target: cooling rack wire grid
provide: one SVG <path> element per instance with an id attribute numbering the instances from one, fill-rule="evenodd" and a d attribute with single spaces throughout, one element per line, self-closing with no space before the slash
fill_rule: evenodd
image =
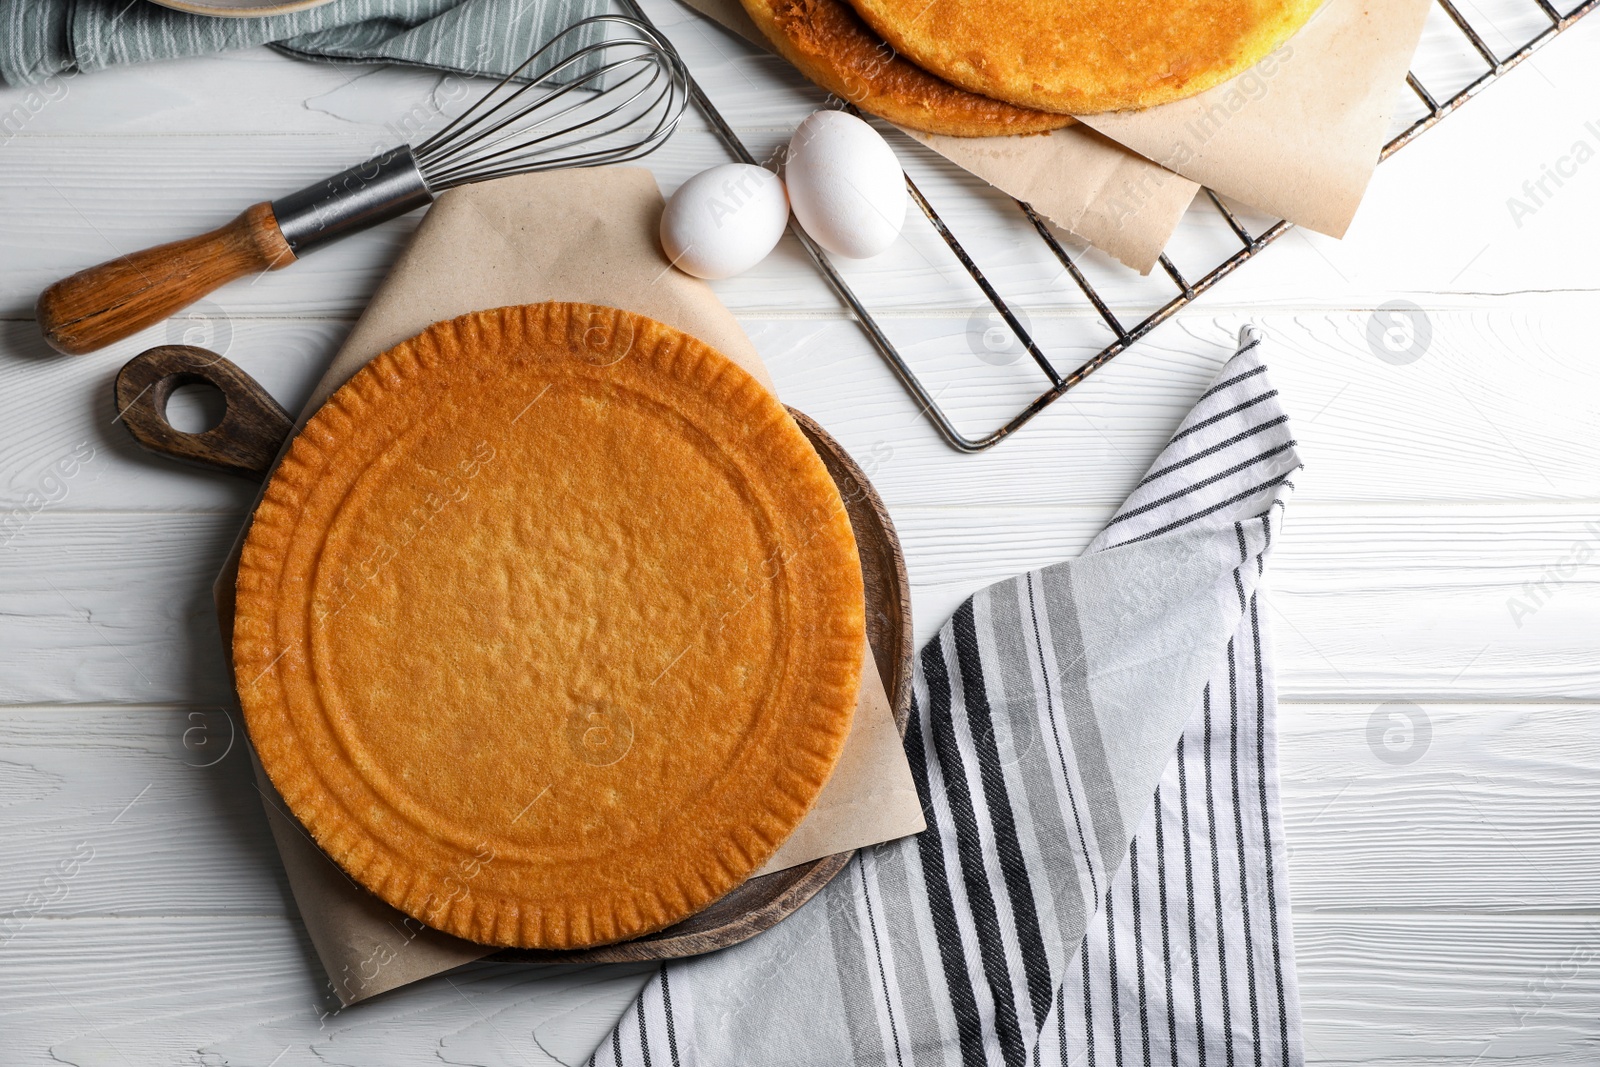
<path id="1" fill-rule="evenodd" d="M 1080 264 L 1083 250 L 1066 247 L 1027 202 L 1011 200 L 1109 331 L 1110 340 L 1086 359 L 1065 370 L 1042 350 L 1020 315 L 1007 302 L 908 173 L 907 186 L 911 198 L 1046 381 L 1046 387 L 998 427 L 972 436 L 958 428 L 946 407 L 893 342 L 888 333 L 822 249 L 796 227 L 795 235 L 828 284 L 852 313 L 865 334 L 945 440 L 959 452 L 980 452 L 998 444 L 1104 365 L 1134 345 L 1291 230 L 1294 226 L 1285 220 L 1251 225 L 1243 210 L 1206 188 L 1178 227 L 1213 226 L 1219 216 L 1237 243 L 1198 278 L 1184 274 L 1164 252 L 1158 261 L 1174 293 L 1153 309 L 1118 310 L 1100 293 Z M 1526 6 L 1538 19 L 1532 36 L 1514 37 L 1523 19 L 1493 20 L 1481 14 L 1474 23 L 1454 0 L 1435 0 L 1452 33 L 1425 35 L 1405 80 L 1414 98 L 1407 100 L 1399 121 L 1411 120 L 1383 146 L 1379 160 L 1386 159 L 1481 92 L 1600 5 L 1600 0 L 1587 0 L 1564 12 L 1546 0 L 1532 0 Z M 690 74 L 689 97 L 736 160 L 754 164 L 758 162 Z M 1418 73 L 1419 68 L 1436 70 L 1429 80 L 1450 82 L 1453 92 L 1435 92 Z M 644 22 L 651 22 L 635 0 L 618 0 L 627 13 Z M 1490 38 L 1523 42 L 1507 52 L 1491 46 Z M 1468 66 L 1449 61 L 1457 51 L 1466 57 Z M 834 98 L 834 105 L 855 110 Z"/>

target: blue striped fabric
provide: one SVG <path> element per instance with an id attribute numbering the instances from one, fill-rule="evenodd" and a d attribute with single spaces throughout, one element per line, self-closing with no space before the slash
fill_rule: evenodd
<path id="1" fill-rule="evenodd" d="M 1295 1067 L 1302 1062 L 1281 827 L 1277 812 L 1272 670 L 1259 588 L 1299 456 L 1249 331 L 1240 346 L 1123 507 L 1082 557 L 991 586 L 969 599 L 918 656 L 907 750 L 929 825 L 921 835 L 867 849 L 811 903 L 766 934 L 719 953 L 665 964 L 593 1059 L 597 1067 L 717 1065 L 1016 1067 L 1079 1064 Z"/>
<path id="2" fill-rule="evenodd" d="M 536 47 L 584 17 L 611 10 L 606 0 L 339 0 L 310 10 L 258 18 L 220 18 L 182 13 L 139 0 L 0 0 L 0 81 L 12 86 L 34 84 L 117 65 L 242 49 L 270 43 L 281 51 L 304 59 L 405 64 L 458 73 L 503 76 L 515 69 Z"/>

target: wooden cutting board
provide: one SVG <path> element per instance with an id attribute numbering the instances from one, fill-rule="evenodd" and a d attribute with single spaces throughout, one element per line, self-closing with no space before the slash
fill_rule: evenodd
<path id="1" fill-rule="evenodd" d="M 254 379 L 222 356 L 193 346 L 162 346 L 142 352 L 123 367 L 115 382 L 115 398 L 120 420 L 137 442 L 146 449 L 196 466 L 261 482 L 294 431 L 294 420 Z M 864 580 L 868 639 L 899 730 L 904 734 L 909 719 L 913 647 L 908 583 L 899 541 L 890 518 L 865 473 L 841 447 L 810 418 L 791 408 L 790 413 L 817 451 L 842 494 L 857 542 Z M 669 928 L 630 941 L 573 952 L 504 950 L 496 958 L 548 963 L 647 961 L 693 955 L 728 947 L 773 926 L 805 903 L 845 867 L 855 852 L 844 852 L 752 879 L 697 914 Z M 218 425 L 197 434 L 177 430 L 166 420 L 165 409 L 174 388 L 199 383 L 218 389 L 225 401 L 224 415 Z M 225 647 L 231 647 L 231 612 L 219 612 Z"/>

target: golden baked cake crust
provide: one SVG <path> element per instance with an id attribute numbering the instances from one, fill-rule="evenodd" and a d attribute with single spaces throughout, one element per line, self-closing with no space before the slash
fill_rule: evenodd
<path id="1" fill-rule="evenodd" d="M 233 647 L 234 671 L 250 735 L 267 773 L 311 835 L 351 876 L 389 903 L 433 927 L 483 943 L 559 950 L 622 940 L 671 925 L 735 887 L 760 866 L 800 821 L 829 776 L 852 723 L 864 644 L 862 578 L 846 511 L 824 465 L 780 404 L 744 370 L 699 341 L 651 319 L 589 304 L 545 304 L 483 311 L 438 324 L 375 358 L 331 398 L 300 432 L 260 502 L 240 559 Z"/>
<path id="2" fill-rule="evenodd" d="M 849 0 L 870 27 L 912 61 L 962 88 L 1024 107 L 1078 114 L 1149 107 L 1194 95 L 1242 72 L 1284 42 L 1312 16 L 1322 0 L 1193 0 L 1135 3 L 1124 0 Z"/>
<path id="3" fill-rule="evenodd" d="M 900 56 L 842 0 L 741 0 L 746 11 L 775 48 L 813 82 L 864 110 L 904 127 L 928 133 L 965 137 L 976 137 L 1045 132 L 1071 124 L 1070 116 L 1019 107 L 967 91 L 938 78 Z"/>

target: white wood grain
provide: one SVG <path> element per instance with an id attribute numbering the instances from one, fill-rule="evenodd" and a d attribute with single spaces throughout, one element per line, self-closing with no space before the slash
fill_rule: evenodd
<path id="1" fill-rule="evenodd" d="M 626 1005 L 642 980 L 638 968 L 594 968 L 575 975 L 494 963 L 476 964 L 336 1014 L 305 963 L 310 948 L 298 923 L 285 918 L 188 918 L 35 921 L 6 946 L 8 981 L 0 997 L 11 1063 L 226 1063 L 241 1066 L 434 1062 L 542 1067 L 580 1062 Z M 1592 1007 L 1600 987 L 1592 962 L 1600 942 L 1600 923 L 1593 916 L 1299 915 L 1294 922 L 1310 1063 L 1436 1066 L 1519 1058 L 1544 1067 L 1584 1064 L 1600 1032 Z"/>
<path id="2" fill-rule="evenodd" d="M 1412 508 L 1370 506 L 1364 516 L 1349 509 L 1298 503 L 1274 561 L 1271 619 L 1278 634 L 1280 689 L 1297 700 L 1466 699 L 1600 699 L 1600 680 L 1591 659 L 1595 633 L 1600 633 L 1600 540 L 1587 505 L 1503 508 L 1494 505 Z M 229 697 L 209 589 L 242 520 L 234 513 L 38 514 L 8 547 L 8 564 L 0 573 L 0 639 L 11 654 L 0 666 L 0 701 L 12 703 L 225 703 Z M 965 597 L 990 582 L 1076 554 L 1105 519 L 1101 509 L 1016 508 L 998 517 L 992 509 L 907 507 L 895 513 L 913 583 L 913 605 L 918 641 L 928 638 Z M 1591 553 L 1582 564 L 1571 562 L 1587 545 Z"/>
<path id="3" fill-rule="evenodd" d="M 1489 918 L 1430 915 L 1358 916 L 1318 918 L 1296 915 L 1294 930 L 1306 1024 L 1304 1032 L 1308 1063 L 1414 1065 L 1525 1062 L 1548 1066 L 1590 1064 L 1600 1030 L 1593 1008 L 1600 991 L 1593 958 L 1600 945 L 1600 925 L 1593 916 Z"/>
<path id="4" fill-rule="evenodd" d="M 1600 147 L 1600 21 L 1575 31 L 1382 168 L 1345 242 L 1295 232 L 991 454 L 961 458 L 943 446 L 790 241 L 753 273 L 717 286 L 771 364 L 784 397 L 817 417 L 870 467 L 906 541 L 920 639 L 982 584 L 1077 553 L 1144 469 L 1249 319 L 1268 334 L 1272 369 L 1308 463 L 1272 572 L 1281 669 L 1284 810 L 1310 1063 L 1426 1067 L 1507 1061 L 1588 1067 L 1600 1046 L 1596 821 L 1600 534 L 1599 380 L 1593 350 L 1600 163 L 1584 166 L 1517 222 L 1507 204 L 1581 139 Z M 0 948 L 0 1064 L 578 1063 L 632 996 L 641 976 L 611 969 L 565 974 L 483 963 L 335 1015 L 288 895 L 238 750 L 205 768 L 232 723 L 208 587 L 253 491 L 247 483 L 186 471 L 139 453 L 112 420 L 110 380 L 124 359 L 150 344 L 181 340 L 220 347 L 295 409 L 415 223 L 404 219 L 268 277 L 228 287 L 182 318 L 94 356 L 64 361 L 45 352 L 30 317 L 34 295 L 56 277 L 121 251 L 195 232 L 391 142 L 453 87 L 426 73 L 298 63 L 255 50 L 80 76 L 16 124 L 26 90 L 0 90 L 0 513 L 27 515 L 0 535 L 0 917 L 26 916 Z M 987 429 L 1043 385 L 1034 369 L 979 362 L 966 335 L 979 295 L 920 223 L 893 255 L 846 270 L 966 430 Z M 900 140 L 905 163 L 1063 365 L 1098 348 L 1109 334 L 1004 198 Z M 754 151 L 768 152 L 819 99 L 794 73 L 667 0 L 645 0 Z M 1434 338 L 1422 359 L 1402 367 L 1378 360 L 1365 337 L 1373 309 L 1396 298 L 1423 306 Z M 1127 316 L 1158 306 L 1173 290 L 1076 248 L 1079 264 Z M 1421 757 L 1401 766 L 1378 759 L 1369 729 L 1391 700 L 1432 732 Z M 665 190 L 724 155 L 694 119 L 651 164 Z M 1203 203 L 1170 249 L 1181 269 L 1197 275 L 1233 245 Z M 1458 39 L 1423 71 L 1437 93 L 1473 75 L 1476 62 Z M 1517 33 L 1538 25 L 1534 4 L 1477 0 L 1471 14 L 1518 12 Z M 1427 40 L 1444 47 L 1456 32 L 1435 13 Z"/>
<path id="5" fill-rule="evenodd" d="M 7 983 L 0 991 L 0 1016 L 8 1038 L 0 1056 L 6 1064 L 60 1062 L 82 1065 L 149 1063 L 283 1065 L 436 1062 L 533 1067 L 578 1064 L 608 1031 L 653 968 L 627 964 L 598 968 L 538 968 L 517 964 L 477 963 L 410 987 L 402 997 L 381 997 L 354 1010 L 338 1011 L 326 985 L 307 964 L 313 952 L 298 920 L 280 917 L 33 920 L 5 945 Z"/>
<path id="6" fill-rule="evenodd" d="M 1600 834 L 1600 812 L 1589 802 L 1600 784 L 1600 705 L 1465 705 L 1428 702 L 1405 710 L 1429 732 L 1414 762 L 1398 766 L 1378 758 L 1368 732 L 1376 703 L 1287 704 L 1280 729 L 1291 898 L 1300 913 L 1451 911 L 1486 913 L 1563 913 L 1577 908 L 1600 911 L 1600 857 L 1589 843 Z M 54 888 L 36 902 L 39 921 L 97 917 L 295 915 L 253 784 L 237 712 L 210 707 L 31 707 L 0 710 L 0 901 L 21 901 L 41 885 Z M 55 889 L 50 873 L 86 846 L 93 856 L 64 886 Z"/>
<path id="7" fill-rule="evenodd" d="M 1372 703 L 1284 704 L 1280 720 L 1279 745 L 1291 897 L 1297 915 L 1362 912 L 1375 914 L 1461 912 L 1528 913 L 1600 912 L 1600 855 L 1588 844 L 1596 836 L 1587 823 L 1600 814 L 1593 801 L 1600 778 L 1600 709 L 1592 705 L 1461 705 L 1426 701 L 1395 709 Z M 1381 731 L 1399 723 L 1389 715 L 1402 712 L 1411 722 L 1411 734 L 1394 739 L 1414 762 L 1387 763 Z"/>
<path id="8" fill-rule="evenodd" d="M 874 481 L 890 506 L 1085 506 L 1106 516 L 1142 473 L 1228 353 L 1239 324 L 1253 321 L 1267 337 L 1267 358 L 1309 467 L 1302 481 L 1308 499 L 1331 504 L 1484 501 L 1592 501 L 1600 494 L 1600 442 L 1590 430 L 1600 416 L 1600 364 L 1593 359 L 1593 297 L 1567 294 L 1539 298 L 1523 306 L 1433 312 L 1431 348 L 1415 363 L 1398 367 L 1374 357 L 1365 338 L 1371 312 L 1187 314 L 1119 358 L 1036 419 L 1021 436 L 988 453 L 955 459 L 854 325 L 838 320 L 745 317 L 742 321 L 766 359 L 787 402 L 817 415 L 850 451 L 872 464 Z M 166 509 L 239 510 L 251 497 L 244 482 L 202 473 L 145 455 L 114 420 L 110 384 L 123 361 L 152 344 L 186 341 L 222 350 L 295 411 L 348 330 L 345 320 L 248 318 L 201 308 L 96 354 L 69 360 L 17 358 L 0 362 L 0 415 L 12 428 L 0 448 L 0 507 L 20 504 L 53 464 L 87 441 L 96 453 L 52 508 L 57 511 Z M 966 317 L 904 316 L 890 322 L 891 331 L 947 408 L 971 431 L 996 426 L 1044 386 L 1031 361 L 996 367 L 974 356 Z M 32 324 L 17 322 L 1 335 L 32 343 Z M 1058 321 L 1039 318 L 1040 332 L 1053 339 Z"/>

